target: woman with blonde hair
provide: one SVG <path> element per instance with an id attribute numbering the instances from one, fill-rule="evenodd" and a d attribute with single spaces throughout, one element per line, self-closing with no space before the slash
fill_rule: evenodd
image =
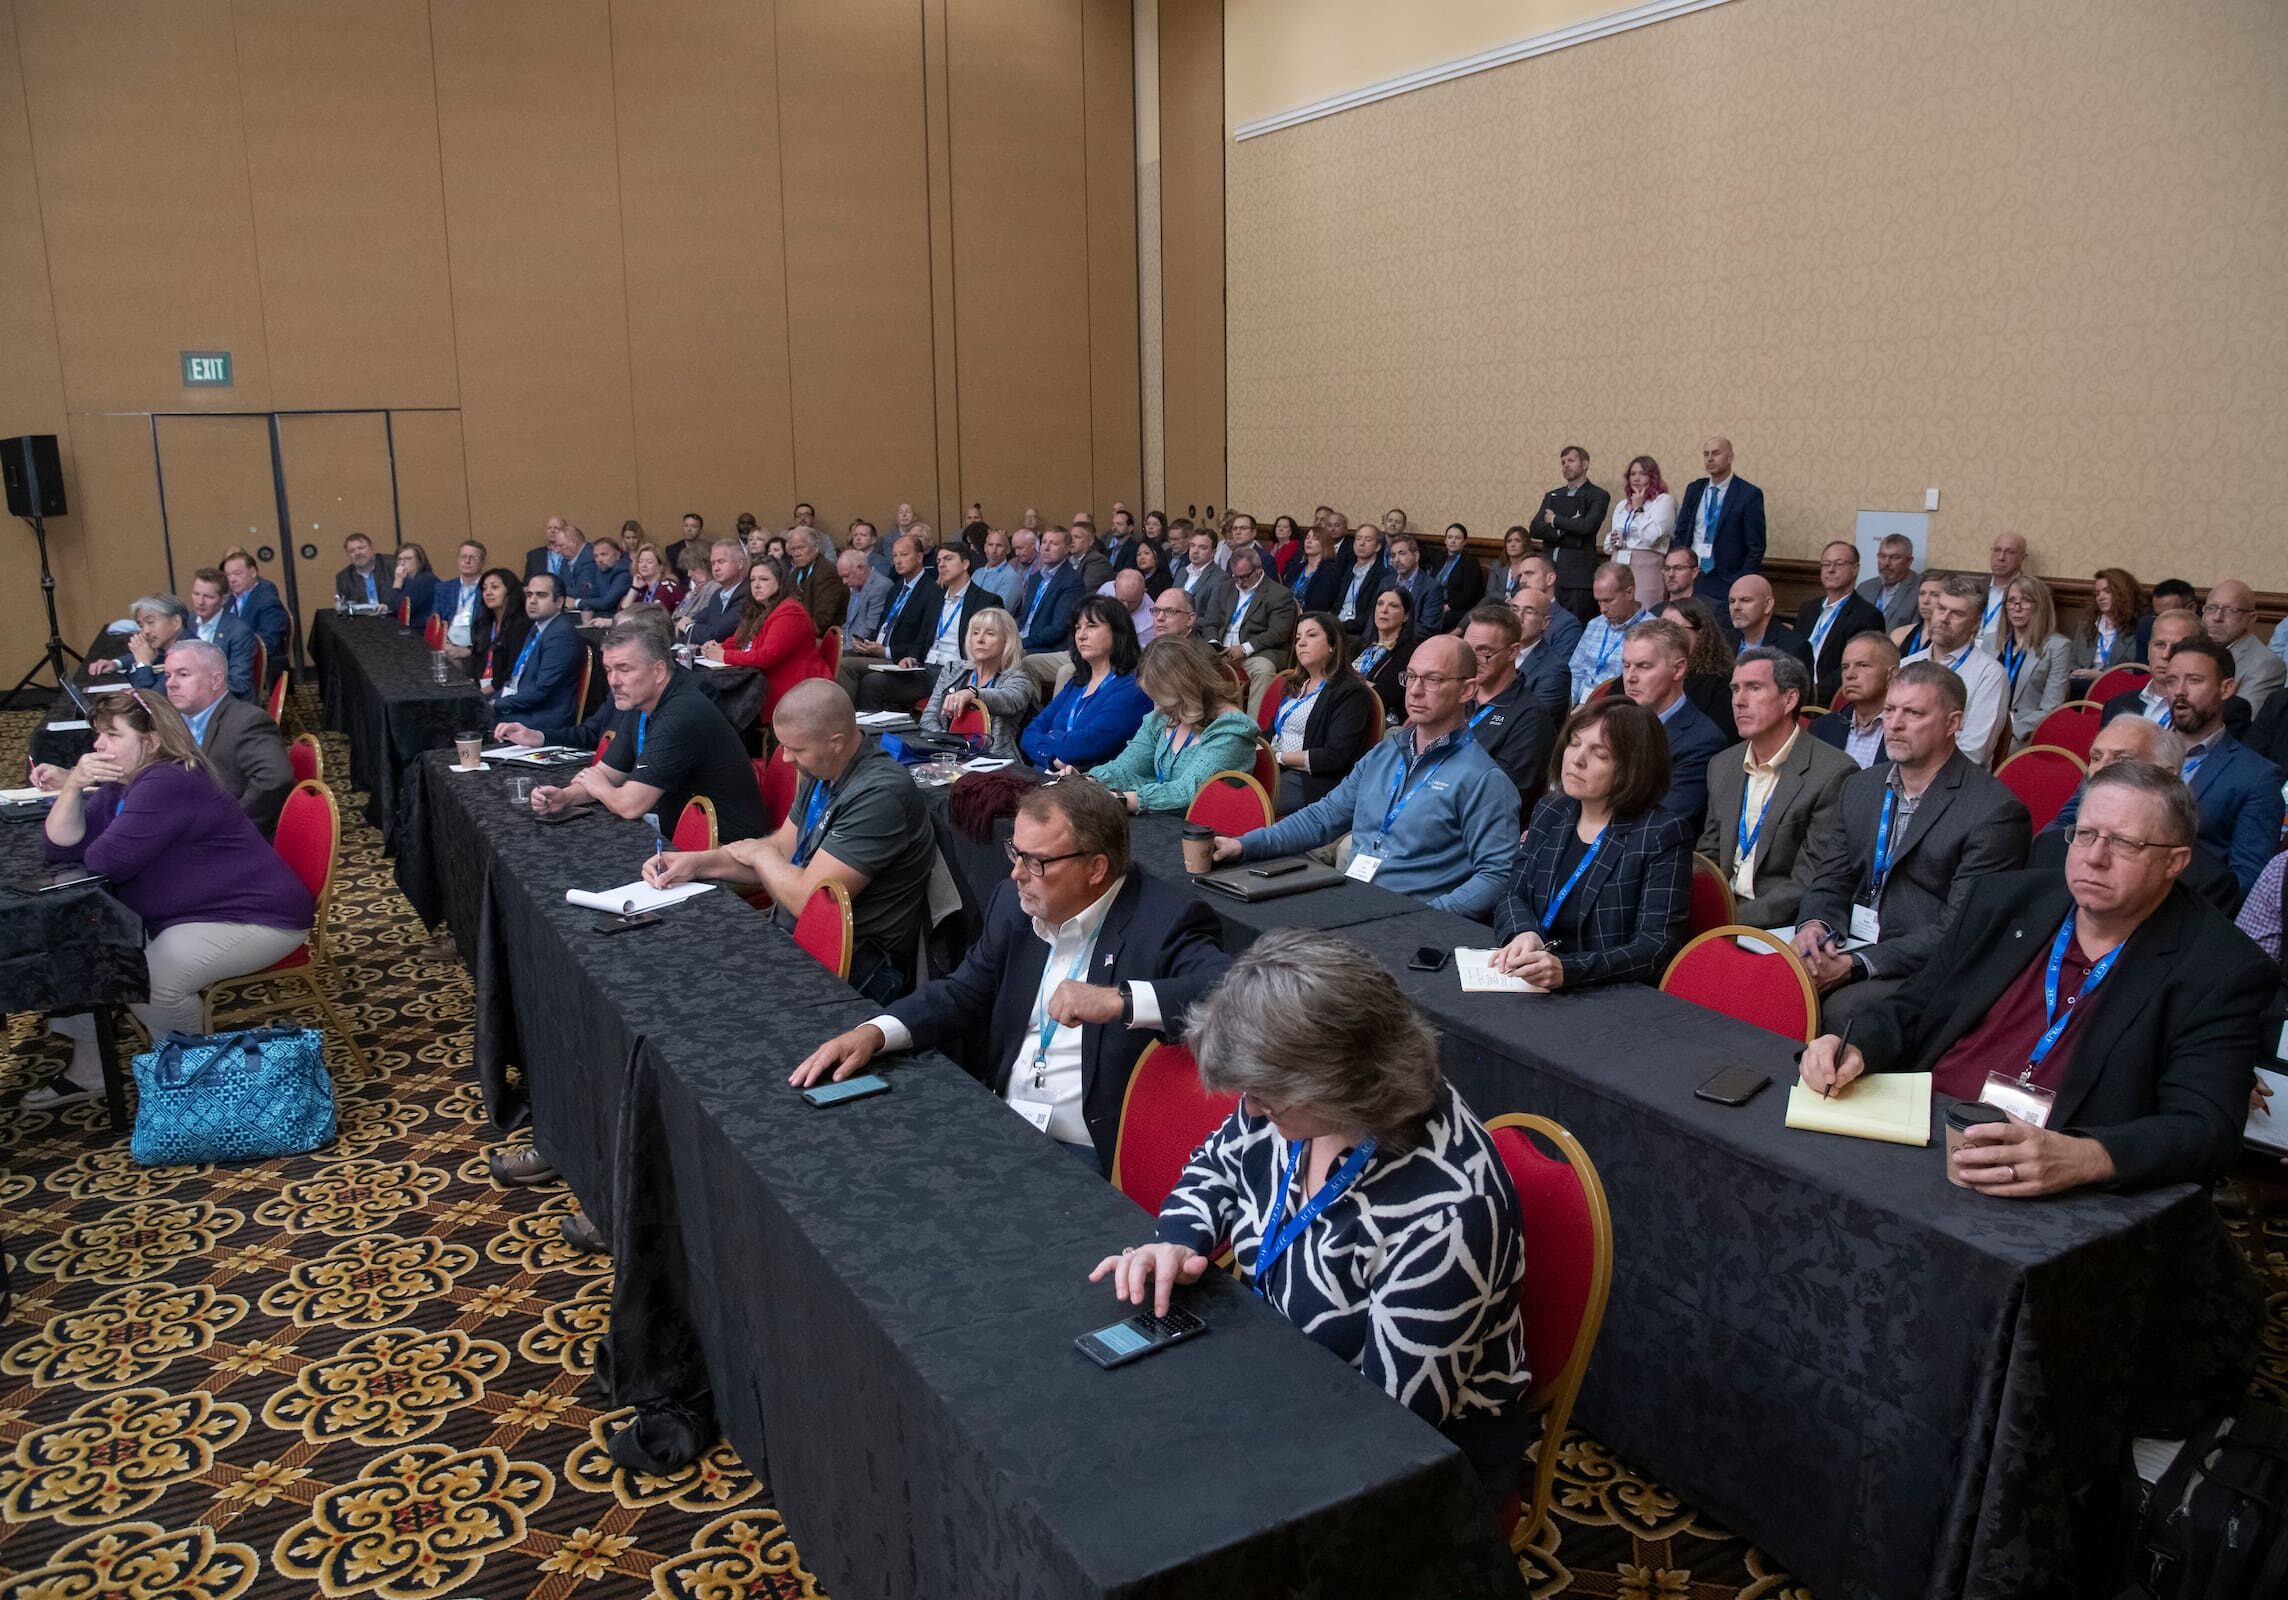
<path id="1" fill-rule="evenodd" d="M 1131 812 L 1184 812 L 1211 774 L 1225 770 L 1247 771 L 1252 767 L 1258 729 L 1242 708 L 1243 688 L 1235 686 L 1216 649 L 1193 636 L 1156 639 L 1142 654 L 1136 682 L 1154 706 L 1123 750 L 1111 760 L 1093 769 L 1091 775 L 1124 798 Z"/>
<path id="2" fill-rule="evenodd" d="M 2025 743 L 2046 714 L 2064 702 L 2071 668 L 2071 645 L 2057 630 L 2055 603 L 2049 586 L 2040 578 L 2023 573 L 2008 584 L 2004 599 L 2004 625 L 2000 637 L 2000 659 L 2009 681 L 2009 715 L 2012 741 Z"/>
<path id="3" fill-rule="evenodd" d="M 1038 684 L 1020 668 L 1024 653 L 1019 629 L 1010 611 L 990 606 L 973 615 L 965 635 L 965 660 L 944 665 L 920 719 L 923 732 L 942 733 L 973 706 L 981 708 L 988 718 L 989 755 L 998 758 L 1020 760 L 1019 733 L 1038 706 Z"/>

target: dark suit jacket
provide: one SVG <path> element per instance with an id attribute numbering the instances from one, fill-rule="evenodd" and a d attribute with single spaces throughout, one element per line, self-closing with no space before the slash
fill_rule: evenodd
<path id="1" fill-rule="evenodd" d="M 810 563 L 805 577 L 803 569 L 796 570 L 792 587 L 795 595 L 801 599 L 812 620 L 815 632 L 822 637 L 827 629 L 840 627 L 844 620 L 849 592 L 834 563 L 821 554 Z"/>
<path id="2" fill-rule="evenodd" d="M 367 604 L 364 581 L 353 566 L 346 565 L 337 573 L 336 595 L 339 600 L 352 604 Z M 394 606 L 397 598 L 393 569 L 377 554 L 372 570 L 377 601 L 384 606 Z"/>
<path id="3" fill-rule="evenodd" d="M 533 727 L 554 727 L 575 723 L 580 719 L 579 695 L 583 664 L 587 658 L 587 643 L 579 636 L 577 616 L 567 608 L 552 619 L 541 633 L 532 657 L 526 662 L 514 694 L 506 692 L 506 677 L 496 677 L 495 719 L 505 721 L 517 721 Z M 504 663 L 508 671 L 515 671 L 515 657 Z"/>
<path id="4" fill-rule="evenodd" d="M 1387 551 L 1378 551 L 1371 568 L 1359 585 L 1353 618 L 1346 625 L 1355 639 L 1371 633 L 1373 626 L 1373 600 L 1397 581 L 1387 561 Z M 1306 595 L 1307 609 L 1323 609 L 1339 615 L 1356 569 L 1355 550 L 1347 540 L 1334 567 L 1335 576 L 1330 580 L 1324 607 L 1308 606 L 1311 595 Z M 1328 567 L 1322 566 L 1321 577 L 1325 576 Z"/>
<path id="5" fill-rule="evenodd" d="M 1213 913 L 1189 891 L 1160 883 L 1133 868 L 1105 914 L 1085 981 L 1107 987 L 1140 980 L 1153 984 L 1165 1032 L 1091 1024 L 1082 1028 L 1083 1114 L 1104 1172 L 1109 1175 L 1122 1104 L 1137 1060 L 1154 1038 L 1180 1039 L 1188 1009 L 1219 979 L 1229 963 L 1217 944 L 1219 925 Z M 1035 933 L 1011 883 L 1003 882 L 987 904 L 981 937 L 954 971 L 887 1007 L 923 1049 L 949 1041 L 983 1039 L 972 1073 L 997 1094 L 1003 1094 L 1019 1051 L 1030 1046 L 1029 1030 L 1049 948 Z"/>
<path id="6" fill-rule="evenodd" d="M 1136 549 L 1141 540 L 1141 532 L 1133 531 L 1116 541 L 1108 529 L 1098 542 L 1097 552 L 1108 564 L 1113 573 L 1136 569 Z"/>
<path id="7" fill-rule="evenodd" d="M 1393 569 L 1390 586 L 1404 591 L 1408 598 L 1417 633 L 1425 637 L 1443 630 L 1446 604 L 1443 589 L 1432 570 L 1425 565 L 1419 565 L 1411 575 L 1400 575 Z"/>
<path id="8" fill-rule="evenodd" d="M 607 616 L 617 610 L 632 585 L 632 565 L 624 554 L 607 569 L 595 562 L 590 549 L 583 549 L 574 569 L 578 579 L 567 577 L 569 603 L 585 616 Z"/>
<path id="9" fill-rule="evenodd" d="M 2251 939 L 2180 884 L 2130 938 L 2083 1021 L 2048 1121 L 2051 1130 L 2095 1138 L 2113 1158 L 2117 1189 L 2214 1180 L 2237 1156 L 2257 1060 L 2265 1053 L 2259 1022 L 2279 976 Z M 1944 945 L 1896 995 L 1861 1011 L 1854 1039 L 1872 1070 L 1928 1071 L 1953 1043 L 1976 1027 L 2030 962 L 2042 962 L 2071 902 L 2066 884 L 2053 873 L 2029 871 L 1992 874 L 1969 884 Z"/>
<path id="10" fill-rule="evenodd" d="M 728 641 L 735 632 L 743 612 L 747 591 L 745 583 L 741 582 L 729 588 L 720 589 L 689 617 L 690 625 L 683 636 L 684 642 L 697 646 L 711 642 L 720 643 Z"/>
<path id="11" fill-rule="evenodd" d="M 934 578 L 925 574 L 894 623 L 887 626 L 886 659 L 894 663 L 909 658 L 922 662 L 931 649 L 941 617 L 944 597 Z M 961 600 L 958 620 L 952 624 L 952 636 L 966 642 L 968 625 L 978 612 L 998 605 L 998 598 L 972 579 Z"/>
<path id="12" fill-rule="evenodd" d="M 283 803 L 294 782 L 287 746 L 278 728 L 259 707 L 226 694 L 208 721 L 201 747 L 216 783 L 239 802 L 241 808 L 267 838 L 274 832 Z"/>
<path id="13" fill-rule="evenodd" d="M 1902 838 L 1894 816 L 1889 872 L 1879 907 L 1882 939 L 1860 953 L 1874 978 L 1904 978 L 1922 969 L 1940 947 L 1942 931 L 1977 878 L 2023 867 L 2030 842 L 2030 818 L 2024 805 L 1993 777 L 1958 751 L 1932 780 Z M 1837 805 L 1814 825 L 1796 864 L 1799 921 L 1819 921 L 1838 934 L 1848 934 L 1851 906 L 1871 880 L 1875 837 L 1893 765 L 1888 759 L 1845 779 Z"/>
<path id="14" fill-rule="evenodd" d="M 1656 982 L 1685 940 L 1690 910 L 1691 835 L 1681 819 L 1658 809 L 1635 818 L 1611 820 L 1593 862 L 1571 894 L 1586 910 L 1579 938 L 1559 941 L 1558 955 L 1566 974 L 1566 988 L 1605 982 Z M 1562 883 L 1557 871 L 1567 835 L 1575 830 L 1580 814 L 1580 803 L 1557 791 L 1539 801 L 1521 846 L 1511 886 L 1497 914 L 1496 935 L 1504 943 L 1525 931 L 1540 931 L 1540 917 Z"/>
<path id="15" fill-rule="evenodd" d="M 1755 830 L 1752 852 L 1756 867 L 1753 898 L 1739 903 L 1739 922 L 1768 929 L 1793 923 L 1803 887 L 1791 877 L 1796 861 L 1816 819 L 1837 805 L 1842 784 L 1860 770 L 1846 753 L 1814 738 L 1799 735 L 1790 749 Z M 1708 813 L 1697 850 L 1716 864 L 1729 883 L 1739 861 L 1739 833 L 1747 785 L 1744 742 L 1724 748 L 1708 768 Z"/>
<path id="16" fill-rule="evenodd" d="M 1461 627 L 1468 612 L 1485 598 L 1487 581 L 1485 569 L 1475 556 L 1465 551 L 1457 559 L 1441 551 L 1425 553 L 1425 567 L 1439 577 L 1445 600 L 1444 616 L 1437 625 L 1441 631 L 1453 631 Z M 1434 553 L 1440 557 L 1434 562 L 1428 558 Z"/>
<path id="17" fill-rule="evenodd" d="M 407 622 L 417 629 L 423 627 L 431 614 L 438 581 L 433 572 L 415 572 L 398 589 L 398 598 L 408 603 Z"/>
<path id="18" fill-rule="evenodd" d="M 1808 675 L 1815 675 L 1813 658 L 1807 641 L 1775 615 L 1766 625 L 1762 647 L 1776 650 L 1793 657 L 1802 665 Z M 1748 648 L 1740 631 L 1726 623 L 1724 632 L 1736 652 Z"/>
<path id="19" fill-rule="evenodd" d="M 1067 647 L 1076 610 L 1084 598 L 1078 575 L 1068 564 L 1061 563 L 1047 574 L 1037 571 L 1027 578 L 1018 615 L 1024 647 L 1028 653 L 1052 652 Z"/>
<path id="20" fill-rule="evenodd" d="M 2247 740 L 2254 744 L 2255 718 L 2247 701 L 2237 694 L 2227 698 L 2222 709 L 2222 718 L 2226 731 L 2236 739 Z M 2142 688 L 2125 691 L 2106 700 L 2101 713 L 2101 727 L 2124 715 L 2142 715 L 2144 707 Z M 2259 748 L 2259 753 L 2276 760 L 2270 753 Z"/>
<path id="21" fill-rule="evenodd" d="M 1559 588 L 1570 590 L 1588 590 L 1592 585 L 1595 571 L 1602 559 L 1597 546 L 1610 512 L 1611 492 L 1585 479 L 1577 491 L 1564 485 L 1547 492 L 1528 525 L 1532 536 L 1544 543 L 1556 568 Z M 1544 524 L 1543 513 L 1552 513 L 1554 526 Z"/>
<path id="22" fill-rule="evenodd" d="M 225 607 L 249 627 L 265 646 L 270 674 L 282 671 L 286 665 L 289 619 L 278 589 L 270 580 L 258 578 L 244 597 L 230 596 Z"/>
<path id="23" fill-rule="evenodd" d="M 218 614 L 215 638 L 211 641 L 225 655 L 228 692 L 235 698 L 250 702 L 258 700 L 264 686 L 255 681 L 255 659 L 259 642 L 252 630 L 226 608 Z M 195 618 L 185 623 L 182 638 L 196 638 L 198 625 Z"/>
<path id="24" fill-rule="evenodd" d="M 1831 705 L 1840 691 L 1844 647 L 1849 639 L 1865 632 L 1887 632 L 1882 612 L 1855 593 L 1846 597 L 1816 654 L 1813 669 L 1816 699 L 1820 705 Z M 1814 597 L 1800 608 L 1795 624 L 1795 632 L 1808 648 L 1822 608 L 1822 598 Z"/>
<path id="25" fill-rule="evenodd" d="M 1571 708 L 1571 683 L 1568 652 L 1561 651 L 1552 637 L 1545 635 L 1518 670 L 1537 700 L 1555 723 L 1561 725 Z"/>
<path id="26" fill-rule="evenodd" d="M 1703 573 L 1696 582 L 1696 593 L 1712 598 L 1721 608 L 1738 576 L 1760 571 L 1766 545 L 1765 510 L 1761 488 L 1735 475 L 1725 485 L 1713 542 L 1714 571 Z M 1686 489 L 1671 547 L 1691 547 L 1698 535 L 1701 503 L 1710 481 L 1703 477 L 1694 479 Z"/>
<path id="27" fill-rule="evenodd" d="M 2283 820 L 2282 773 L 2278 767 L 2226 733 L 2187 781 L 2197 803 L 2200 822 L 2197 847 L 2229 867 L 2245 895 L 2279 847 Z"/>
<path id="28" fill-rule="evenodd" d="M 1261 577 L 1240 623 L 1237 643 L 1253 647 L 1253 654 L 1267 658 L 1276 670 L 1284 670 L 1288 664 L 1299 614 L 1292 593 L 1266 573 Z M 1211 633 L 1201 629 L 1202 635 L 1219 648 L 1239 600 L 1236 585 L 1229 590 L 1229 602 Z"/>
<path id="29" fill-rule="evenodd" d="M 1698 838 L 1707 811 L 1709 762 L 1727 743 L 1715 723 L 1687 699 L 1681 699 L 1664 724 L 1668 740 L 1672 769 L 1670 786 L 1659 807 L 1684 822 L 1687 840 Z"/>

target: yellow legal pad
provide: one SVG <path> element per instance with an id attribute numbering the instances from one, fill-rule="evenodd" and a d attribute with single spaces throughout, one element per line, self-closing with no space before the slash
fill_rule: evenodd
<path id="1" fill-rule="evenodd" d="M 1787 1127 L 1921 1147 L 1930 1143 L 1932 1076 L 1927 1073 L 1867 1073 L 1828 1099 L 1799 1079 L 1790 1090 L 1785 1122 Z"/>

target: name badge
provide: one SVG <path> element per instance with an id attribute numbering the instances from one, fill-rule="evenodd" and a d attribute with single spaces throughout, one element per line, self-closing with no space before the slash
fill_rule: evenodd
<path id="1" fill-rule="evenodd" d="M 1383 863 L 1383 858 L 1360 851 L 1351 857 L 1345 872 L 1346 877 L 1364 883 L 1372 883 Z"/>
<path id="2" fill-rule="evenodd" d="M 1989 1071 L 1979 1097 L 1980 1102 L 1998 1107 L 2007 1113 L 2037 1127 L 2045 1127 L 2056 1097 L 2052 1092 L 2036 1085 Z"/>
<path id="3" fill-rule="evenodd" d="M 1016 1099 L 1009 1102 L 1013 1109 L 1040 1132 L 1048 1133 L 1053 1108 L 1051 1103 L 1024 1099 Z"/>
<path id="4" fill-rule="evenodd" d="M 1862 904 L 1853 904 L 1850 915 L 1850 936 L 1853 940 L 1869 944 L 1880 941 L 1880 923 L 1878 914 L 1874 907 Z"/>

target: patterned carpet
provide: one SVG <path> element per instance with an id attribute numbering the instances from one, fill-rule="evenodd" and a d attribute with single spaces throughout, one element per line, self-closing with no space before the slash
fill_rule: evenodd
<path id="1" fill-rule="evenodd" d="M 485 1173 L 489 1138 L 468 1072 L 470 980 L 456 961 L 440 960 L 392 882 L 377 841 L 349 800 L 334 944 L 346 979 L 337 989 L 366 1061 L 330 1045 L 342 1132 L 323 1152 L 236 1169 L 138 1169 L 91 1105 L 52 1115 L 0 1112 L 0 1221 L 14 1265 L 17 1305 L 0 1338 L 0 1600 L 269 1600 L 315 1595 L 414 1600 L 779 1600 L 821 1594 L 759 1483 L 726 1447 L 672 1480 L 616 1475 L 602 1449 L 615 1418 L 587 1385 L 590 1351 L 606 1317 L 610 1269 L 559 1244 L 554 1221 L 572 1202 L 561 1188 L 504 1192 Z M 1682 1600 L 1805 1595 L 1766 1559 L 1575 1433 L 1561 1456 L 1558 1514 L 1526 1568 L 1535 1593 Z M 2288 1401 L 2288 1216 L 2255 1225 L 2273 1294 L 2264 1390 Z M 61 1064 L 61 1044 L 18 1016 L 0 1058 L 0 1107 Z M 0 717 L 0 763 L 21 763 L 27 716 Z M 327 735 L 328 770 L 347 770 L 340 739 Z"/>

